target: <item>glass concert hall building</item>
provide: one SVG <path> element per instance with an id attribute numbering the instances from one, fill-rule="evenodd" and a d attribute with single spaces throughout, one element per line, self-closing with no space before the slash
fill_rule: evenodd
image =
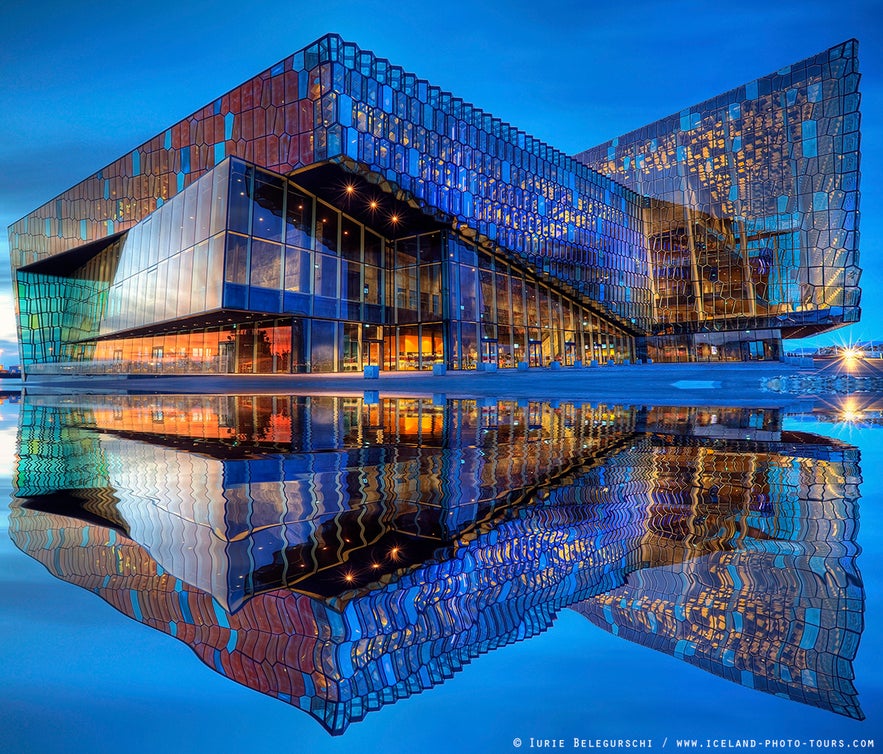
<path id="1" fill-rule="evenodd" d="M 25 375 L 128 373 L 284 373 L 358 371 L 369 365 L 388 370 L 501 368 L 648 358 L 661 361 L 778 359 L 784 339 L 822 332 L 859 319 L 858 215 L 860 122 L 856 41 L 852 40 L 572 157 L 339 37 L 329 34 L 159 134 L 20 220 L 9 229 L 22 365 Z"/>

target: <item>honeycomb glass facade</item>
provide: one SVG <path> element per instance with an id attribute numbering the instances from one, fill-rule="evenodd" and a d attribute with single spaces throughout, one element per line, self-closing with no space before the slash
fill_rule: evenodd
<path id="1" fill-rule="evenodd" d="M 429 369 L 567 365 L 650 356 L 662 359 L 777 357 L 780 336 L 824 329 L 857 319 L 858 81 L 854 41 L 574 159 L 336 36 L 327 36 L 236 88 L 31 213 L 9 228 L 23 368 L 26 374 L 207 372 L 234 373 Z"/>
<path id="2" fill-rule="evenodd" d="M 679 352 L 701 360 L 739 356 L 760 359 L 774 353 L 776 337 L 805 337 L 859 319 L 858 210 L 860 125 L 857 59 L 857 41 L 853 40 L 582 153 L 577 158 L 646 197 L 644 209 L 645 234 L 653 272 L 654 322 L 648 342 L 650 356 L 677 361 Z"/>

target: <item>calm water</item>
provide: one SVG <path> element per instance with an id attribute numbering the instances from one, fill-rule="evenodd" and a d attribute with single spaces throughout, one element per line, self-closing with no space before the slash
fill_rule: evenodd
<path id="1" fill-rule="evenodd" d="M 561 739 L 570 751 L 576 739 L 646 739 L 654 749 L 677 748 L 677 739 L 748 740 L 797 739 L 805 749 L 870 740 L 883 749 L 883 672 L 880 624 L 883 536 L 880 411 L 853 401 L 788 413 L 772 409 L 652 408 L 495 400 L 390 399 L 272 396 L 100 396 L 7 398 L 0 406 L 3 499 L 0 551 L 0 665 L 3 669 L 0 751 L 258 751 L 282 746 L 300 751 L 514 752 Z"/>

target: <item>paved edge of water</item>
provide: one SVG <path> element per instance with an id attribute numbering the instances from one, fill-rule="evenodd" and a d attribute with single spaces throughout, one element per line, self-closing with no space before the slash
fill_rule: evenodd
<path id="1" fill-rule="evenodd" d="M 441 377 L 428 372 L 382 372 L 378 378 L 368 379 L 361 374 L 259 375 L 182 375 L 110 377 L 98 376 L 67 376 L 55 379 L 27 380 L 22 387 L 27 394 L 150 393 L 179 394 L 313 394 L 360 395 L 370 392 L 391 396 L 443 395 L 449 398 L 483 397 L 505 399 L 574 400 L 637 405 L 709 405 L 773 407 L 791 405 L 809 396 L 782 395 L 764 389 L 767 381 L 778 376 L 815 373 L 813 369 L 801 369 L 779 362 L 759 363 L 608 365 L 591 368 L 500 370 L 496 372 L 452 371 Z"/>

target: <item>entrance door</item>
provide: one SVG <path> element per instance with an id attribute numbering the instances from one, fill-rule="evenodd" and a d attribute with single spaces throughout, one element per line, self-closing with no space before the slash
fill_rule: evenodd
<path id="1" fill-rule="evenodd" d="M 220 371 L 223 373 L 233 373 L 235 361 L 235 343 L 231 341 L 221 341 L 219 345 Z"/>
<path id="2" fill-rule="evenodd" d="M 570 340 L 565 343 L 564 360 L 564 366 L 572 366 L 576 358 L 576 344 Z"/>
<path id="3" fill-rule="evenodd" d="M 528 363 L 530 367 L 539 367 L 543 366 L 542 351 L 542 344 L 538 341 L 529 341 L 528 346 Z"/>
<path id="4" fill-rule="evenodd" d="M 376 365 L 382 367 L 383 362 L 382 349 L 383 345 L 382 341 L 363 341 L 363 348 L 364 366 L 372 366 Z"/>
<path id="5" fill-rule="evenodd" d="M 482 340 L 482 362 L 487 363 L 498 364 L 498 340 Z"/>

